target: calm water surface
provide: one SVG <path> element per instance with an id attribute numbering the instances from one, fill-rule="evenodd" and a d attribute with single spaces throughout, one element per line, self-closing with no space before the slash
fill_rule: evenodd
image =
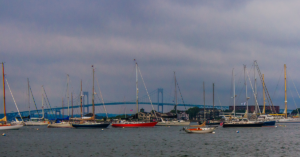
<path id="1" fill-rule="evenodd" d="M 103 130 L 99 129 L 86 129 L 48 128 L 45 126 L 25 126 L 19 130 L 12 130 L 0 131 L 1 134 L 6 132 L 6 136 L 0 136 L 0 156 L 22 156 L 26 157 L 31 156 L 100 156 L 156 156 L 273 156 L 300 156 L 300 124 L 286 124 L 286 127 L 279 126 L 276 128 L 264 127 L 266 128 L 225 128 L 219 127 L 215 130 L 216 134 L 188 134 L 179 130 L 183 127 L 177 126 L 168 127 L 164 126 L 156 126 L 153 128 L 108 128 Z M 237 129 L 241 133 L 236 133 Z"/>

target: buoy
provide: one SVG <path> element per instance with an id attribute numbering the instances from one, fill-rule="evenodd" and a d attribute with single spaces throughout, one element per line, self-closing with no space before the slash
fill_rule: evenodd
<path id="1" fill-rule="evenodd" d="M 37 130 L 39 130 L 38 127 Z"/>
<path id="2" fill-rule="evenodd" d="M 4 134 L 3 132 L 2 136 L 6 136 L 5 132 Z"/>
<path id="3" fill-rule="evenodd" d="M 215 132 L 212 132 L 212 134 L 215 134 Z"/>
<path id="4" fill-rule="evenodd" d="M 276 125 L 275 127 L 277 127 Z"/>
<path id="5" fill-rule="evenodd" d="M 124 126 L 123 128 L 125 128 Z"/>
<path id="6" fill-rule="evenodd" d="M 103 129 L 102 128 L 102 130 L 103 130 Z"/>
<path id="7" fill-rule="evenodd" d="M 239 133 L 239 131 L 236 131 L 236 133 Z"/>

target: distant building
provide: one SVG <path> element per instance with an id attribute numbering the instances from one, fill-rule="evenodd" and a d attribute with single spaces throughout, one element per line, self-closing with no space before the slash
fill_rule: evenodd
<path id="1" fill-rule="evenodd" d="M 247 106 L 235 106 L 235 110 L 237 111 L 238 110 L 246 110 L 246 108 Z M 249 111 L 251 113 L 253 113 L 255 110 L 255 106 L 251 105 L 252 106 L 248 106 Z M 280 107 L 278 106 L 274 106 L 274 108 L 277 114 L 278 112 L 279 114 Z M 270 110 L 271 112 L 271 107 L 269 106 L 265 106 L 265 110 Z M 229 106 L 229 110 L 233 110 L 232 111 L 234 110 L 234 106 Z M 263 109 L 263 106 L 259 106 L 261 113 Z"/>
<path id="2" fill-rule="evenodd" d="M 188 114 L 184 111 L 180 111 L 176 114 L 178 114 L 178 119 L 185 120 L 189 120 L 189 114 Z"/>
<path id="3" fill-rule="evenodd" d="M 212 119 L 216 119 L 220 118 L 219 115 L 219 113 L 222 111 L 215 108 L 213 111 L 213 108 L 207 108 L 209 109 L 205 109 L 205 119 L 209 120 Z M 196 116 L 196 120 L 200 120 L 204 119 L 204 110 L 202 107 L 199 112 L 198 112 Z"/>

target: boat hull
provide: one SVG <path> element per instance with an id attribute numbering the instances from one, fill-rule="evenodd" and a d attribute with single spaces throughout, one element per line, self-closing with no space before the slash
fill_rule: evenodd
<path id="1" fill-rule="evenodd" d="M 27 121 L 29 122 L 24 122 L 24 125 L 27 126 L 39 126 L 48 125 L 48 122 L 39 122 Z"/>
<path id="2" fill-rule="evenodd" d="M 155 125 L 158 126 L 185 126 L 190 125 L 190 122 L 159 122 Z"/>
<path id="3" fill-rule="evenodd" d="M 266 121 L 263 123 L 263 127 L 268 126 L 275 126 L 276 122 L 277 121 Z"/>
<path id="4" fill-rule="evenodd" d="M 112 124 L 112 127 L 153 127 L 159 122 L 150 122 L 146 123 L 116 123 Z"/>
<path id="5" fill-rule="evenodd" d="M 48 128 L 72 128 L 72 124 L 68 123 L 56 123 L 52 124 L 48 124 Z"/>
<path id="6" fill-rule="evenodd" d="M 109 123 L 104 123 L 102 124 L 73 124 L 71 125 L 75 128 L 106 128 L 111 124 Z"/>
<path id="7" fill-rule="evenodd" d="M 225 123 L 224 122 L 223 127 L 262 127 L 264 123 L 262 121 L 261 123 L 257 123 L 245 124 L 239 124 L 229 123 Z"/>
<path id="8" fill-rule="evenodd" d="M 0 130 L 17 130 L 21 128 L 22 127 L 24 126 L 22 125 L 2 125 L 4 126 L 0 126 Z"/>
<path id="9" fill-rule="evenodd" d="M 216 129 L 214 128 L 199 128 L 197 129 L 184 129 L 185 132 L 190 133 L 202 134 L 207 133 L 211 133 Z"/>

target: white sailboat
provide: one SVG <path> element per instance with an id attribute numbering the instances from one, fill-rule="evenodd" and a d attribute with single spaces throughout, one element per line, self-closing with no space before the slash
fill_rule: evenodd
<path id="1" fill-rule="evenodd" d="M 2 70 L 3 74 L 2 72 L 3 78 L 3 100 L 4 112 L 4 116 L 1 120 L 0 118 L 0 130 L 13 130 L 18 129 L 24 126 L 22 125 L 16 125 L 8 124 L 7 122 L 6 109 L 5 94 L 5 84 L 4 69 L 4 64 L 2 61 Z"/>
<path id="2" fill-rule="evenodd" d="M 72 128 L 72 124 L 70 124 L 70 121 L 64 121 L 66 122 L 62 121 L 64 122 L 57 122 L 48 124 L 48 128 Z M 67 73 L 67 89 L 68 105 L 68 117 L 70 117 L 69 106 L 69 76 Z"/>
<path id="3" fill-rule="evenodd" d="M 161 122 L 159 122 L 155 125 L 160 126 L 183 126 L 190 125 L 190 121 L 178 120 L 179 119 L 170 121 L 164 121 L 162 117 L 161 119 Z M 177 99 L 177 83 L 175 73 L 174 71 L 175 88 L 175 110 L 177 118 L 178 118 L 177 109 L 177 104 L 178 106 Z"/>
<path id="4" fill-rule="evenodd" d="M 44 96 L 42 91 L 42 118 L 31 118 L 30 116 L 30 120 L 26 122 L 24 122 L 24 125 L 29 126 L 39 126 L 48 125 L 48 119 L 47 121 L 44 117 L 44 102 L 43 104 Z M 30 87 L 29 84 L 29 79 L 28 82 L 28 87 Z M 30 100 L 29 102 L 29 109 L 30 107 Z M 30 114 L 30 111 L 29 112 Z"/>

